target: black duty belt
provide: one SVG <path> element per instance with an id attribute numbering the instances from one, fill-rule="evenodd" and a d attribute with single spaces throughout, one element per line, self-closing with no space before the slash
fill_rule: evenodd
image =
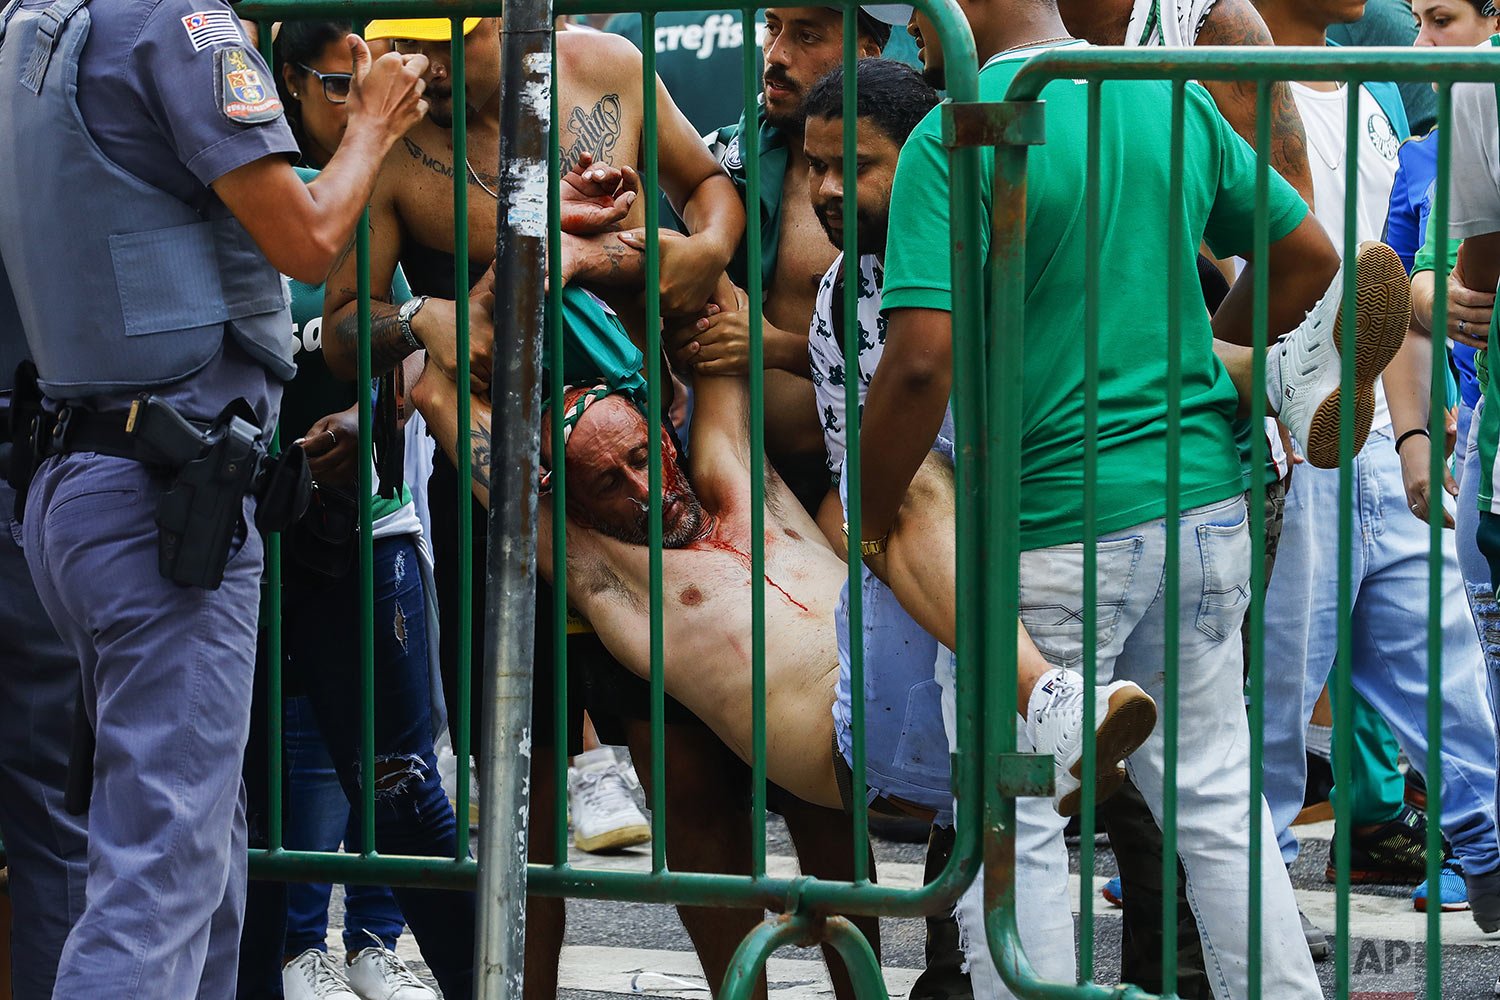
<path id="1" fill-rule="evenodd" d="M 35 445 L 39 458 L 78 452 L 89 452 L 125 459 L 168 470 L 174 470 L 196 457 L 201 446 L 186 436 L 179 442 L 168 443 L 158 438 L 149 439 L 136 433 L 141 404 L 136 403 L 128 410 L 95 411 L 67 405 L 54 414 L 44 414 L 35 429 Z M 185 428 L 203 434 L 210 425 L 205 422 L 181 420 Z"/>

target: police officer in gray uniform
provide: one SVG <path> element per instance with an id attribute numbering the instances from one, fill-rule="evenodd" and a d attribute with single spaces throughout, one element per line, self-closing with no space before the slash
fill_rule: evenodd
<path id="1" fill-rule="evenodd" d="M 425 114 L 421 56 L 387 55 L 376 61 L 357 37 L 346 139 L 317 181 L 305 186 L 290 166 L 297 151 L 269 72 L 222 0 L 8 0 L 0 17 L 0 251 L 44 397 L 34 418 L 22 542 L 42 605 L 81 665 L 82 703 L 94 736 L 86 903 L 63 948 L 53 995 L 59 998 L 232 998 L 245 884 L 245 822 L 240 770 L 248 723 L 262 554 L 256 511 L 274 466 L 264 455 L 284 380 L 292 374 L 285 274 L 317 284 L 346 248 L 386 151 Z"/>
<path id="2" fill-rule="evenodd" d="M 82 911 L 87 870 L 86 835 L 82 821 L 63 810 L 64 787 L 79 678 L 77 658 L 58 636 L 40 603 L 19 543 L 20 526 L 12 519 L 16 494 L 0 475 L 0 839 L 4 842 L 12 909 L 11 974 L 13 995 L 21 1000 L 45 1000 L 51 996 L 60 954 L 69 929 Z M 15 369 L 26 353 L 26 345 L 9 285 L 0 270 L 0 449 L 9 442 L 8 419 L 10 392 Z"/>

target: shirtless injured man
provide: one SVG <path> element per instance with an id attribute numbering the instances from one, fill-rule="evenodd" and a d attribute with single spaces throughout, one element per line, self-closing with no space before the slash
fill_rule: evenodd
<path id="1" fill-rule="evenodd" d="M 698 375 L 689 455 L 683 456 L 661 428 L 665 687 L 746 762 L 752 755 L 751 489 L 750 404 L 743 377 Z M 848 568 L 769 464 L 764 472 L 767 770 L 771 780 L 809 803 L 849 808 L 849 764 L 837 747 L 848 747 L 849 691 L 846 622 L 835 617 Z M 597 386 L 567 390 L 561 408 L 566 445 L 567 591 L 570 601 L 621 664 L 649 678 L 648 420 L 631 396 Z M 1118 788 L 1121 762 L 1149 736 L 1157 717 L 1154 702 L 1132 682 L 1100 685 L 1096 751 L 1099 796 Z M 911 687 L 931 680 L 938 657 L 952 654 L 918 629 L 904 640 L 867 644 L 868 655 L 894 657 L 895 663 L 866 663 L 869 674 L 892 680 L 875 691 L 866 712 L 906 711 Z M 880 772 L 867 775 L 876 804 L 919 815 L 944 814 L 953 802 L 944 760 L 927 781 L 909 770 L 904 780 L 884 781 Z M 1055 754 L 1058 783 L 1054 802 L 1064 814 L 1078 810 L 1083 746 L 1080 716 L 1036 728 L 1054 736 L 1036 750 Z M 411 396 L 447 452 L 458 446 L 457 389 L 441 370 L 429 365 Z M 930 455 L 907 498 L 925 524 L 953 524 L 953 467 L 941 448 Z M 490 466 L 488 402 L 475 396 L 462 446 L 472 448 L 475 495 L 487 503 Z M 551 557 L 552 505 L 544 500 L 539 511 L 538 557 L 544 578 L 555 578 Z M 1053 668 L 1018 629 L 1022 676 L 1040 677 Z M 931 554 L 932 574 L 949 574 L 944 593 L 952 595 L 952 530 Z M 550 413 L 543 417 L 542 464 L 552 468 Z"/>

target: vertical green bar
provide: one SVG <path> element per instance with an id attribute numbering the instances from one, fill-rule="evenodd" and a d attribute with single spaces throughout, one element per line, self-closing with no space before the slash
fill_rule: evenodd
<path id="1" fill-rule="evenodd" d="M 560 253 L 560 142 L 553 141 L 549 150 L 547 338 L 551 363 L 547 373 L 552 420 L 550 424 L 553 465 L 551 474 L 553 590 L 554 696 L 554 734 L 569 733 L 567 662 L 567 649 L 569 605 L 567 597 L 565 443 L 562 414 L 565 379 L 561 360 L 565 354 L 561 299 L 563 284 Z M 554 754 L 554 867 L 567 865 L 569 836 L 567 782 L 568 756 L 565 748 Z M 558 86 L 550 87 L 552 136 L 558 136 Z M 653 839 L 660 839 L 659 823 L 653 810 Z M 552 65 L 556 66 L 556 32 L 552 33 Z"/>
<path id="2" fill-rule="evenodd" d="M 1164 637 L 1163 794 L 1162 904 L 1163 908 L 1162 980 L 1164 995 L 1176 995 L 1178 979 L 1177 956 L 1177 759 L 1178 755 L 1180 660 L 1178 623 L 1180 619 L 1181 434 L 1182 374 L 1183 248 L 1187 242 L 1183 188 L 1185 81 L 1173 80 L 1170 170 L 1167 362 L 1168 411 L 1166 449 L 1165 579 L 1164 616 L 1167 626 Z"/>
<path id="3" fill-rule="evenodd" d="M 1265 429 L 1267 401 L 1263 392 L 1252 393 L 1251 416 L 1252 441 L 1251 460 L 1252 487 L 1249 513 L 1259 547 L 1252 547 L 1251 572 L 1249 695 L 1249 722 L 1251 755 L 1249 805 L 1250 818 L 1247 952 L 1249 959 L 1247 982 L 1250 1000 L 1260 1000 L 1262 989 L 1263 865 L 1264 834 L 1263 773 L 1265 710 L 1264 643 L 1266 571 L 1265 548 L 1265 473 L 1268 450 Z M 1269 82 L 1262 80 L 1257 86 L 1256 189 L 1253 254 L 1254 267 L 1252 328 L 1254 357 L 1252 385 L 1263 385 L 1269 328 L 1269 153 L 1271 146 L 1271 91 Z"/>
<path id="4" fill-rule="evenodd" d="M 265 577 L 263 610 L 266 614 L 267 725 L 268 811 L 268 848 L 278 852 L 283 847 L 283 791 L 282 787 L 283 721 L 282 551 L 280 533 L 270 533 L 265 540 Z M 275 72 L 275 61 L 271 22 L 261 21 L 256 23 L 259 48 L 268 66 Z M 281 452 L 280 427 L 272 439 L 272 453 Z"/>
<path id="5" fill-rule="evenodd" d="M 1083 729 L 1086 744 L 1083 756 L 1080 857 L 1079 982 L 1092 982 L 1094 965 L 1094 887 L 1097 769 L 1096 739 L 1097 635 L 1098 624 L 1097 591 L 1097 489 L 1099 394 L 1099 322 L 1101 215 L 1101 120 L 1102 80 L 1092 79 L 1088 86 L 1086 188 L 1086 260 L 1084 317 L 1084 490 L 1082 514 L 1084 528 L 1083 597 L 1083 670 L 1085 691 Z"/>
<path id="6" fill-rule="evenodd" d="M 470 330 L 466 291 L 469 287 L 468 188 L 468 162 L 466 145 L 465 50 L 462 17 L 451 21 L 450 61 L 453 78 L 453 196 L 455 231 L 454 258 L 455 321 L 456 325 L 459 442 L 470 425 Z M 456 797 L 457 806 L 456 857 L 460 861 L 469 855 L 469 760 L 472 735 L 470 731 L 471 653 L 472 534 L 472 449 L 460 446 L 455 449 L 458 462 L 458 525 L 460 540 L 460 647 L 458 671 L 459 744 L 455 749 L 457 766 Z"/>
<path id="7" fill-rule="evenodd" d="M 664 725 L 664 615 L 662 584 L 662 469 L 661 434 L 652 432 L 649 436 L 649 547 L 652 776 L 653 839 L 652 844 L 652 873 L 666 870 L 664 827 L 666 815 Z M 648 410 L 653 428 L 662 417 L 661 368 L 658 142 L 654 10 L 642 12 L 644 125 L 644 189 L 646 242 Z"/>
<path id="8" fill-rule="evenodd" d="M 1025 260 L 1028 146 L 1007 145 L 996 148 L 989 258 L 985 265 L 987 334 L 983 342 L 986 410 L 982 426 L 985 478 L 980 533 L 983 539 L 982 608 L 979 618 L 983 710 L 982 715 L 984 893 L 987 935 L 996 964 L 1021 958 L 1015 911 L 1016 800 L 1001 793 L 1001 759 L 1017 750 L 1017 675 L 1019 596 L 1020 451 L 1022 438 L 1022 400 L 1024 392 Z"/>
<path id="9" fill-rule="evenodd" d="M 1346 997 L 1350 991 L 1349 924 L 1351 801 L 1352 713 L 1352 640 L 1350 622 L 1353 594 L 1352 590 L 1354 406 L 1342 406 L 1340 430 L 1340 482 L 1337 603 L 1338 643 L 1334 682 L 1335 746 L 1335 803 L 1336 823 L 1334 849 L 1337 855 L 1336 885 L 1335 986 L 1337 996 Z M 1357 113 L 1360 101 L 1358 81 L 1347 83 L 1345 219 L 1343 250 L 1342 330 L 1356 330 L 1356 274 L 1359 125 Z M 1342 351 L 1341 399 L 1354 400 L 1354 351 Z"/>
<path id="10" fill-rule="evenodd" d="M 750 343 L 749 374 L 751 401 L 751 466 L 755 473 L 751 478 L 751 529 L 753 542 L 751 557 L 752 626 L 752 875 L 758 879 L 766 875 L 766 761 L 764 610 L 764 477 L 758 473 L 764 468 L 764 374 L 763 370 L 761 240 L 759 141 L 757 102 L 758 89 L 753 55 L 758 49 L 749 41 L 755 37 L 756 7 L 742 9 L 746 43 L 744 47 L 743 76 L 746 127 L 740 138 L 746 173 L 748 280 Z"/>
<path id="11" fill-rule="evenodd" d="M 361 722 L 360 784 L 361 788 L 361 837 L 364 855 L 375 855 L 374 794 L 376 785 L 374 735 L 373 531 L 371 505 L 373 487 L 370 457 L 372 451 L 371 340 L 368 208 L 360 219 L 357 238 L 357 277 L 359 341 L 357 382 L 359 438 L 358 486 L 359 490 L 359 565 L 360 625 L 359 642 L 361 669 L 360 686 Z"/>
<path id="12" fill-rule="evenodd" d="M 1443 512 L 1441 488 L 1433 488 L 1429 495 L 1437 501 L 1429 504 L 1428 659 L 1427 732 L 1427 882 L 1430 894 L 1438 892 L 1443 851 L 1440 816 L 1442 795 L 1442 706 Z M 1451 168 L 1452 110 L 1452 83 L 1438 84 L 1438 126 L 1437 181 L 1430 225 L 1436 227 L 1435 290 L 1432 330 L 1447 330 L 1447 281 L 1449 270 L 1449 172 Z M 1429 407 L 1429 433 L 1431 442 L 1442 442 L 1445 434 L 1446 380 L 1447 353 L 1444 338 L 1432 336 L 1432 364 Z M 1441 906 L 1428 905 L 1426 917 L 1425 979 L 1427 1000 L 1442 1000 Z M 1431 447 L 1430 483 L 1444 483 L 1444 448 Z"/>
<path id="13" fill-rule="evenodd" d="M 859 541 L 862 537 L 860 501 L 860 371 L 859 344 L 862 338 L 858 312 L 859 250 L 857 227 L 857 48 L 858 28 L 854 6 L 844 9 L 843 26 L 844 91 L 842 96 L 843 150 L 843 180 L 844 284 L 843 288 L 845 384 L 845 455 L 849 496 L 847 520 L 850 540 L 847 555 L 849 570 L 848 602 L 851 708 L 853 735 L 852 784 L 853 869 L 855 882 L 868 881 L 868 821 L 866 781 L 867 740 L 864 690 L 864 639 L 862 597 L 863 568 Z"/>

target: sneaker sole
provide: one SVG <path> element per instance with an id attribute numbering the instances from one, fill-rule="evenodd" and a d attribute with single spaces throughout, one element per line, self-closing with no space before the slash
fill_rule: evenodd
<path id="1" fill-rule="evenodd" d="M 1156 726 L 1157 710 L 1154 701 L 1139 688 L 1133 686 L 1114 692 L 1109 699 L 1104 720 L 1098 726 L 1096 740 L 1096 763 L 1095 802 L 1102 802 L 1117 792 L 1123 784 L 1126 776 L 1120 764 L 1148 739 Z M 1084 788 L 1080 787 L 1062 796 L 1057 805 L 1058 814 L 1066 817 L 1076 815 L 1081 809 Z M 1082 779 L 1083 761 L 1081 757 L 1069 770 L 1073 777 Z"/>
<path id="2" fill-rule="evenodd" d="M 633 825 L 610 830 L 590 838 L 574 837 L 574 844 L 580 850 L 587 853 L 596 853 L 623 849 L 649 842 L 651 838 L 650 826 L 645 825 Z"/>
<path id="3" fill-rule="evenodd" d="M 1355 401 L 1353 453 L 1359 453 L 1371 428 L 1375 406 L 1375 382 L 1403 344 L 1411 316 L 1409 278 L 1396 252 L 1384 243 L 1370 242 L 1360 246 L 1356 258 Z M 1318 407 L 1311 421 L 1306 458 L 1313 466 L 1328 469 L 1339 468 L 1342 387 L 1338 387 Z M 1343 308 L 1335 321 L 1334 340 L 1342 358 L 1343 354 Z"/>
<path id="4" fill-rule="evenodd" d="M 1444 903 L 1440 905 L 1440 912 L 1459 912 L 1468 911 L 1470 907 L 1469 903 L 1467 901 L 1460 903 Z M 1427 902 L 1424 898 L 1423 900 L 1413 900 L 1413 907 L 1416 912 L 1427 912 Z"/>
<path id="5" fill-rule="evenodd" d="M 1376 870 L 1350 870 L 1350 883 L 1362 885 L 1405 885 L 1414 886 L 1419 885 L 1425 880 L 1425 874 L 1419 877 L 1404 875 L 1395 872 Z M 1336 869 L 1328 866 L 1325 870 L 1325 881 L 1330 884 L 1335 884 L 1337 880 Z"/>

